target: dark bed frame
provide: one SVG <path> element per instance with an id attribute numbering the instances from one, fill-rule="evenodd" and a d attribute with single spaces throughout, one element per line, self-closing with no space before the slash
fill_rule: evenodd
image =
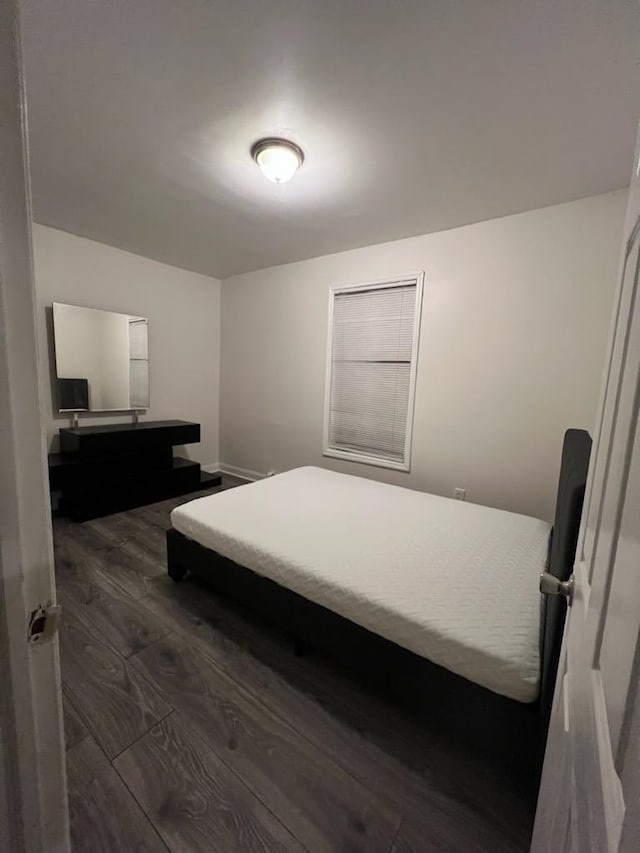
<path id="1" fill-rule="evenodd" d="M 190 572 L 204 580 L 219 591 L 239 601 L 287 632 L 295 642 L 297 651 L 308 648 L 326 653 L 368 684 L 417 711 L 431 724 L 453 733 L 467 744 L 488 752 L 491 759 L 525 771 L 536 778 L 540 768 L 557 669 L 566 609 L 565 598 L 557 597 L 541 601 L 541 697 L 534 703 L 526 704 L 498 695 L 415 654 L 191 540 L 171 528 L 167 533 L 168 575 L 178 583 Z M 584 430 L 571 429 L 565 433 L 554 521 L 547 570 L 564 581 L 572 573 L 592 439 Z"/>

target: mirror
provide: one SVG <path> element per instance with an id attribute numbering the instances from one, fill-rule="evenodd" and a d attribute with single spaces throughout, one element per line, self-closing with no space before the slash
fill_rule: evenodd
<path id="1" fill-rule="evenodd" d="M 62 412 L 77 411 L 101 412 L 146 409 L 149 405 L 148 320 L 142 317 L 58 303 L 53 303 L 53 321 L 58 400 L 58 410 Z"/>

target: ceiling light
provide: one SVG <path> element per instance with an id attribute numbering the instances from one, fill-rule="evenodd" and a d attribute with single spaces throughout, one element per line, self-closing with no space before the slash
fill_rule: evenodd
<path id="1" fill-rule="evenodd" d="M 290 180 L 304 160 L 303 151 L 295 144 L 287 140 L 278 138 L 266 138 L 257 141 L 252 147 L 251 156 L 258 165 L 266 178 L 276 183 L 282 183 Z"/>

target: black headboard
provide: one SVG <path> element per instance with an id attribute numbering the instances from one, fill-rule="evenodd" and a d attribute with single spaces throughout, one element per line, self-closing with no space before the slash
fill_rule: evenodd
<path id="1" fill-rule="evenodd" d="M 562 580 L 566 580 L 572 572 L 579 530 L 592 442 L 587 431 L 576 429 L 570 429 L 565 432 L 553 528 L 548 561 L 548 571 Z M 563 596 L 542 596 L 541 669 L 541 679 L 540 696 L 543 719 L 547 720 L 550 713 L 567 606 Z"/>

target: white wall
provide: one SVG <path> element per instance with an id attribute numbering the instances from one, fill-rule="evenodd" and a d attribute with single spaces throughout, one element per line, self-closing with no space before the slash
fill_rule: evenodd
<path id="1" fill-rule="evenodd" d="M 627 192 L 621 191 L 438 233 L 350 251 L 225 279 L 222 289 L 221 459 L 224 464 L 261 473 L 312 464 L 448 495 L 457 487 L 466 488 L 468 500 L 552 519 L 563 431 L 569 426 L 592 429 L 598 400 Z M 329 288 L 421 270 L 426 272 L 415 412 L 412 467 L 410 475 L 326 458 L 321 455 Z"/>
<path id="2" fill-rule="evenodd" d="M 155 420 L 176 418 L 201 423 L 201 443 L 180 449 L 180 453 L 208 465 L 218 462 L 218 433 L 220 330 L 220 281 L 176 268 L 76 236 L 36 224 L 34 228 L 34 248 L 38 330 L 42 367 L 40 374 L 48 447 L 56 449 L 58 428 L 69 425 L 69 415 L 58 414 L 54 388 L 54 363 L 51 329 L 51 305 L 55 301 L 149 317 L 150 392 L 151 405 L 144 419 Z M 81 416 L 81 425 L 121 422 L 129 416 L 122 414 L 113 416 Z"/>

